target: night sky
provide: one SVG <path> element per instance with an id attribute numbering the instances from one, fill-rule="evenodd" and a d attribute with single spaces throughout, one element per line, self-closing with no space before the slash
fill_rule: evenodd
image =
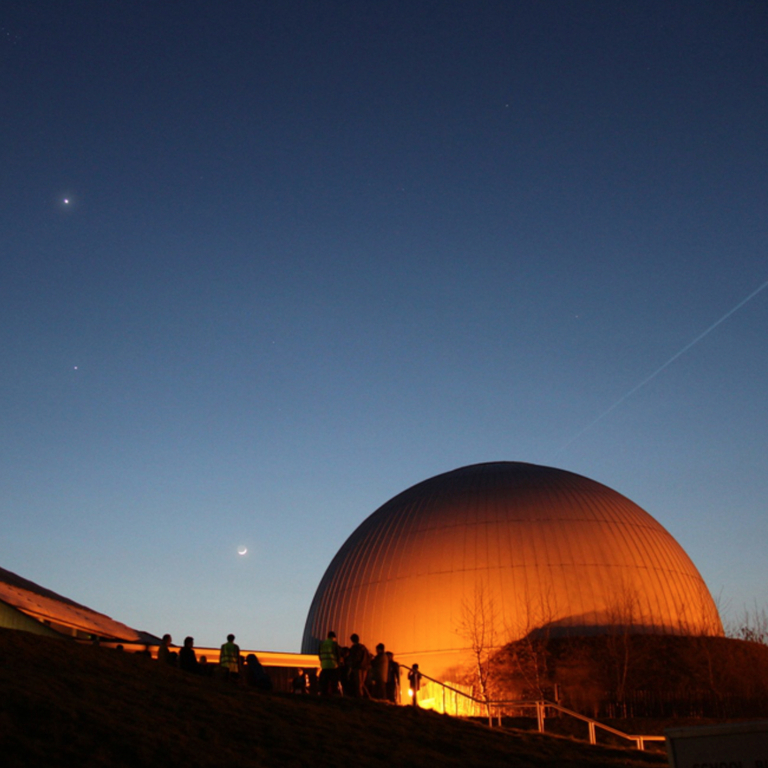
<path id="1" fill-rule="evenodd" d="M 247 649 L 298 651 L 311 597 L 332 557 L 358 524 L 393 495 L 430 476 L 476 462 L 510 460 L 557 466 L 602 482 L 641 505 L 674 535 L 696 563 L 727 621 L 768 603 L 768 401 L 768 199 L 768 5 L 764 2 L 403 1 L 155 2 L 10 0 L 0 15 L 0 470 L 0 566 L 139 629 L 218 646 L 231 631 Z"/>

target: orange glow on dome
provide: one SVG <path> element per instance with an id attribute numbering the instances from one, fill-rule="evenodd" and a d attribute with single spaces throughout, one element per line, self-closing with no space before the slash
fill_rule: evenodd
<path id="1" fill-rule="evenodd" d="M 464 467 L 421 482 L 390 500 L 366 519 L 345 542 L 323 576 L 309 611 L 302 644 L 303 653 L 313 653 L 330 628 L 336 631 L 342 646 L 353 631 L 370 647 L 381 641 L 404 663 L 419 661 L 423 671 L 434 675 L 465 660 L 468 642 L 459 630 L 468 606 L 480 591 L 494 606 L 499 642 L 508 642 L 543 627 L 554 634 L 595 634 L 622 625 L 635 632 L 723 635 L 722 626 L 714 603 L 698 571 L 675 539 L 651 516 L 624 496 L 597 482 L 563 470 L 515 462 L 500 462 Z"/>

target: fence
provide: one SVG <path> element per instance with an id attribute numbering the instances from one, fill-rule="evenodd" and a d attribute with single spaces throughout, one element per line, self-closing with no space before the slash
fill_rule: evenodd
<path id="1" fill-rule="evenodd" d="M 538 733 L 546 733 L 545 726 L 547 711 L 551 710 L 586 723 L 588 728 L 588 739 L 590 744 L 597 744 L 597 730 L 603 731 L 619 738 L 634 742 L 636 749 L 643 750 L 648 742 L 663 742 L 666 737 L 657 735 L 642 735 L 628 734 L 561 705 L 545 700 L 494 700 L 484 701 L 475 697 L 463 686 L 447 684 L 421 673 L 422 681 L 427 681 L 417 693 L 419 706 L 454 716 L 487 718 L 489 727 L 494 727 L 494 721 L 501 728 L 503 717 L 512 712 L 535 710 Z M 402 668 L 410 670 L 405 664 Z"/>
<path id="2" fill-rule="evenodd" d="M 710 718 L 714 719 L 763 717 L 768 709 L 768 691 L 760 695 L 746 696 L 730 693 L 717 694 L 710 691 L 686 690 L 637 690 L 628 692 L 620 701 L 613 700 L 606 694 L 594 714 L 609 718 Z"/>

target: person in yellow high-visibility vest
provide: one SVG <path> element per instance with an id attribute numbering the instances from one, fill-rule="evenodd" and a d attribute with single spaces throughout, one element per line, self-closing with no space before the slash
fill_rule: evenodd
<path id="1" fill-rule="evenodd" d="M 240 670 L 240 649 L 238 645 L 234 643 L 235 637 L 234 633 L 227 636 L 227 642 L 221 646 L 220 652 L 219 667 L 224 677 L 238 677 Z"/>
<path id="2" fill-rule="evenodd" d="M 329 631 L 327 638 L 320 643 L 319 650 L 319 657 L 321 669 L 319 679 L 320 691 L 321 695 L 332 695 L 338 693 L 339 681 L 339 674 L 340 654 L 335 632 Z"/>

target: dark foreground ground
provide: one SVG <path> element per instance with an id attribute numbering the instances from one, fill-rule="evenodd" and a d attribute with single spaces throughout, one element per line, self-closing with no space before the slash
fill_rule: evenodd
<path id="1" fill-rule="evenodd" d="M 595 747 L 570 739 L 512 730 L 500 730 L 412 708 L 346 699 L 325 699 L 253 692 L 218 680 L 196 677 L 132 654 L 0 629 L 0 763 L 8 768 L 131 766 L 310 766 L 314 767 L 433 766 L 544 768 L 579 768 L 588 766 L 652 768 L 666 766 L 666 756 L 619 748 Z"/>

